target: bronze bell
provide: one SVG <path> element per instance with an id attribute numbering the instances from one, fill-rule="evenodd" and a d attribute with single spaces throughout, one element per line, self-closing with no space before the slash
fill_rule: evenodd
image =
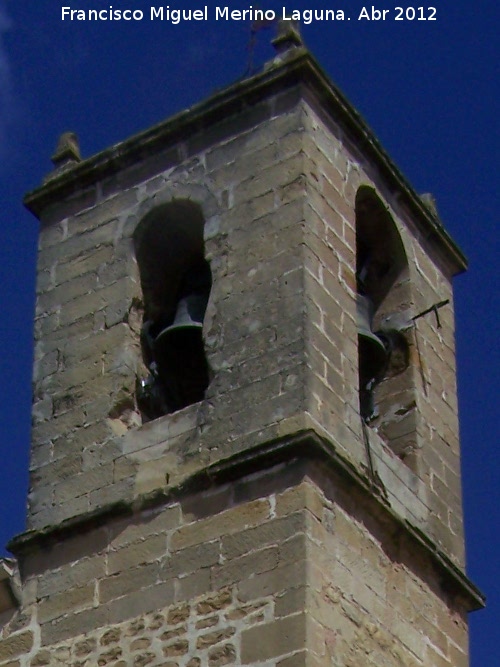
<path id="1" fill-rule="evenodd" d="M 368 380 L 374 378 L 378 377 L 385 367 L 387 360 L 387 352 L 383 340 L 372 332 L 373 305 L 369 297 L 358 293 L 357 296 L 357 322 L 359 353 L 360 359 L 363 363 L 364 369 L 364 374 Z"/>
<path id="2" fill-rule="evenodd" d="M 202 399 L 209 381 L 208 366 L 205 355 L 202 334 L 203 322 L 208 296 L 200 293 L 193 293 L 181 299 L 178 304 L 174 320 L 170 325 L 161 330 L 154 339 L 153 346 L 153 354 L 157 370 L 158 381 L 170 413 Z"/>
<path id="3" fill-rule="evenodd" d="M 204 295 L 196 294 L 192 294 L 181 299 L 178 303 L 174 320 L 171 324 L 160 331 L 156 337 L 154 342 L 155 346 L 159 344 L 163 344 L 169 337 L 174 336 L 179 332 L 186 329 L 202 329 L 207 300 Z"/>

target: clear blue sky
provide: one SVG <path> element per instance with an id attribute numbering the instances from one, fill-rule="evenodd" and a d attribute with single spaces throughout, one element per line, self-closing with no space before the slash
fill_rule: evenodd
<path id="1" fill-rule="evenodd" d="M 401 3 L 382 3 L 392 11 L 385 22 L 356 21 L 363 4 L 357 0 L 341 0 L 328 6 L 343 9 L 353 20 L 303 26 L 304 39 L 324 68 L 364 116 L 398 166 L 419 192 L 434 192 L 443 222 L 470 259 L 470 271 L 455 281 L 462 454 L 469 576 L 488 595 L 488 609 L 471 616 L 472 667 L 496 667 L 498 627 L 500 623 L 499 518 L 498 375 L 498 232 L 497 228 L 498 80 L 493 77 L 498 54 L 498 3 L 493 0 L 436 2 L 436 21 L 394 21 L 394 6 Z M 61 6 L 70 0 L 0 0 L 0 437 L 0 549 L 12 535 L 23 531 L 29 447 L 32 327 L 37 222 L 20 204 L 24 193 L 39 184 L 51 167 L 50 159 L 61 131 L 78 132 L 85 157 L 146 128 L 242 76 L 247 66 L 249 23 L 210 21 L 176 26 L 166 22 L 61 22 Z M 78 0 L 73 8 L 140 8 L 148 15 L 152 0 Z M 257 64 L 271 56 L 270 31 L 261 32 L 255 54 Z M 322 8 L 319 0 L 296 2 L 288 8 Z M 194 0 L 180 0 L 175 7 L 194 8 L 203 4 Z M 262 0 L 261 7 L 279 8 L 283 4 L 269 0 Z M 230 0 L 231 9 L 249 7 L 238 0 Z"/>

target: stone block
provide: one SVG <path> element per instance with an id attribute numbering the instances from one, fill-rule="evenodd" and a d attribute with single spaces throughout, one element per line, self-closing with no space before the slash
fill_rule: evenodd
<path id="1" fill-rule="evenodd" d="M 122 501 L 131 499 L 134 495 L 135 490 L 133 477 L 131 476 L 130 478 L 116 482 L 114 481 L 108 485 L 91 492 L 88 496 L 88 509 L 91 511 Z"/>
<path id="2" fill-rule="evenodd" d="M 151 612 L 162 608 L 173 602 L 174 598 L 174 586 L 173 582 L 166 582 L 154 585 L 132 593 L 107 603 L 104 608 L 107 612 L 108 624 L 118 623 L 135 617 L 146 612 Z"/>
<path id="3" fill-rule="evenodd" d="M 38 620 L 41 625 L 53 619 L 93 606 L 94 599 L 95 583 L 93 582 L 79 588 L 74 588 L 61 593 L 52 595 L 48 598 L 40 602 L 38 606 Z"/>
<path id="4" fill-rule="evenodd" d="M 11 636 L 1 640 L 0 643 L 0 661 L 4 661 L 24 655 L 30 651 L 34 642 L 33 632 L 31 630 L 11 635 Z"/>
<path id="5" fill-rule="evenodd" d="M 167 579 L 174 578 L 212 566 L 218 563 L 220 555 L 220 545 L 218 540 L 211 542 L 207 542 L 170 553 L 163 561 L 162 572 L 162 576 Z"/>
<path id="6" fill-rule="evenodd" d="M 222 121 L 191 136 L 187 144 L 188 155 L 194 155 L 206 147 L 211 147 L 242 133 L 256 127 L 269 120 L 271 116 L 271 109 L 268 101 L 250 106 L 243 111 Z"/>
<path id="7" fill-rule="evenodd" d="M 118 218 L 120 214 L 134 208 L 138 200 L 138 194 L 137 190 L 132 189 L 123 191 L 116 196 L 108 198 L 100 202 L 93 208 L 77 214 L 68 220 L 68 236 L 79 235 L 86 232 L 89 232 L 98 227 L 105 225 L 110 221 Z"/>
<path id="8" fill-rule="evenodd" d="M 232 560 L 231 562 L 213 566 L 212 569 L 212 580 L 215 586 L 226 586 L 264 572 L 270 571 L 277 567 L 279 560 L 279 551 L 277 546 L 273 546 L 267 548 L 253 551 L 253 552 Z M 259 545 L 255 545 L 257 550 Z"/>
<path id="9" fill-rule="evenodd" d="M 49 376 L 54 374 L 58 371 L 59 363 L 59 356 L 57 351 L 52 351 L 42 357 L 34 363 L 34 369 L 33 376 L 34 382 L 38 382 Z"/>
<path id="10" fill-rule="evenodd" d="M 117 519 L 110 528 L 110 549 L 118 551 L 119 549 L 132 543 L 141 542 L 153 535 L 164 534 L 180 525 L 181 518 L 180 505 L 173 505 L 158 511 L 144 516 L 131 521 L 129 517 L 122 519 Z"/>
<path id="11" fill-rule="evenodd" d="M 229 665 L 234 664 L 237 657 L 236 650 L 233 644 L 225 644 L 225 645 L 211 649 L 208 654 L 208 667 L 219 667 L 223 665 Z"/>
<path id="12" fill-rule="evenodd" d="M 112 245 L 117 226 L 117 221 L 113 220 L 100 226 L 93 230 L 66 239 L 60 243 L 49 247 L 40 252 L 38 258 L 38 270 L 44 270 L 49 269 L 63 258 L 66 262 L 91 253 L 95 250 L 104 245 Z"/>
<path id="13" fill-rule="evenodd" d="M 102 606 L 97 608 L 89 609 L 55 619 L 40 626 L 41 640 L 42 647 L 53 645 L 66 639 L 80 636 L 88 633 L 97 628 L 105 626 L 108 622 L 107 610 Z"/>
<path id="14" fill-rule="evenodd" d="M 45 572 L 37 578 L 37 593 L 39 598 L 46 597 L 50 599 L 54 596 L 65 591 L 82 587 L 89 583 L 101 579 L 104 575 L 106 566 L 105 559 L 100 553 L 93 556 L 84 558 L 70 565 L 49 572 Z"/>
<path id="15" fill-rule="evenodd" d="M 163 655 L 168 658 L 175 657 L 183 656 L 187 654 L 189 649 L 189 644 L 187 640 L 183 639 L 181 640 L 177 640 L 171 644 L 163 647 Z M 177 662 L 173 664 L 178 664 Z"/>
<path id="16" fill-rule="evenodd" d="M 159 576 L 159 562 L 154 562 L 140 566 L 129 568 L 122 572 L 100 579 L 99 584 L 99 599 L 102 604 L 110 601 L 139 591 L 143 589 L 148 588 L 160 581 Z"/>
<path id="17" fill-rule="evenodd" d="M 98 286 L 98 281 L 96 273 L 89 273 L 59 285 L 38 295 L 36 306 L 36 314 L 48 314 L 55 311 L 59 311 L 64 304 L 80 296 L 93 292 Z"/>
<path id="18" fill-rule="evenodd" d="M 82 465 L 82 461 L 81 456 L 73 454 L 60 459 L 47 465 L 38 468 L 31 474 L 31 484 L 38 484 L 42 479 L 44 484 L 55 484 L 59 481 L 75 476 L 81 471 Z"/>
<path id="19" fill-rule="evenodd" d="M 223 610 L 231 604 L 233 600 L 232 592 L 230 588 L 224 588 L 213 592 L 212 592 L 202 600 L 196 604 L 196 612 L 202 616 Z"/>
<path id="20" fill-rule="evenodd" d="M 127 299 L 132 303 L 132 299 L 136 295 L 137 289 L 137 285 L 133 277 L 126 276 L 115 283 L 76 298 L 70 301 L 60 313 L 59 322 L 60 326 L 65 326 L 76 322 L 90 313 L 94 314 L 99 311 L 107 308 L 112 304 Z"/>
<path id="21" fill-rule="evenodd" d="M 194 545 L 210 541 L 223 535 L 242 530 L 250 526 L 255 526 L 269 517 L 270 509 L 269 503 L 267 499 L 256 501 L 230 509 L 220 514 L 200 522 L 192 522 L 182 527 L 171 536 L 170 549 L 179 550 Z"/>
<path id="22" fill-rule="evenodd" d="M 241 556 L 257 549 L 265 547 L 269 545 L 281 546 L 284 541 L 305 529 L 305 518 L 302 513 L 298 512 L 282 518 L 274 519 L 265 522 L 258 526 L 240 532 L 225 536 L 221 539 L 221 549 L 224 559 L 229 561 L 233 559 L 237 559 Z"/>
<path id="23" fill-rule="evenodd" d="M 68 261 L 64 258 L 64 262 L 58 261 L 55 268 L 55 285 L 65 284 L 69 282 L 91 273 L 98 272 L 100 268 L 105 266 L 113 259 L 114 253 L 114 249 L 112 245 L 103 245 L 91 252 Z"/>
<path id="24" fill-rule="evenodd" d="M 118 573 L 137 566 L 154 562 L 165 556 L 167 549 L 167 540 L 165 535 L 160 534 L 149 536 L 145 540 L 138 542 L 134 542 L 115 551 L 110 552 L 108 556 L 108 574 Z"/>
<path id="25" fill-rule="evenodd" d="M 297 614 L 243 631 L 241 641 L 241 656 L 242 664 L 254 664 L 258 662 L 287 655 L 304 647 L 306 639 L 306 620 L 304 614 Z"/>
<path id="26" fill-rule="evenodd" d="M 306 579 L 306 561 L 297 561 L 294 563 L 281 566 L 269 571 L 253 576 L 238 583 L 238 598 L 245 603 L 269 595 L 277 595 L 283 591 L 304 586 Z"/>
<path id="27" fill-rule="evenodd" d="M 306 609 L 307 601 L 307 589 L 305 584 L 302 584 L 301 586 L 287 590 L 283 590 L 274 597 L 275 603 L 275 617 L 277 618 L 289 616 L 293 614 L 298 613 Z"/>
<path id="28" fill-rule="evenodd" d="M 110 485 L 113 480 L 113 469 L 111 465 L 107 465 L 93 470 L 89 470 L 76 475 L 59 483 L 54 485 L 54 499 L 57 504 L 63 504 L 72 499 L 81 496 L 86 495 L 95 490 Z"/>
<path id="29" fill-rule="evenodd" d="M 217 630 L 200 635 L 197 640 L 196 644 L 196 648 L 200 650 L 206 649 L 211 647 L 224 641 L 230 638 L 234 635 L 236 631 L 234 627 L 227 627 L 221 630 Z"/>
<path id="30" fill-rule="evenodd" d="M 178 601 L 188 601 L 205 594 L 213 589 L 211 581 L 211 573 L 209 568 L 203 568 L 201 570 L 191 573 L 180 578 L 175 582 L 176 586 L 175 599 Z"/>

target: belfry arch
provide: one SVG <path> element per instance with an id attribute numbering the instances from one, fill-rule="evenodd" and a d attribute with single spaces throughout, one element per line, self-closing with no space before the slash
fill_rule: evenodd
<path id="1" fill-rule="evenodd" d="M 373 188 L 361 185 L 356 195 L 356 271 L 358 298 L 358 318 L 362 319 L 361 327 L 369 331 L 358 339 L 358 354 L 360 410 L 363 420 L 374 428 L 394 451 L 403 458 L 413 452 L 416 446 L 416 398 L 410 349 L 412 338 L 409 332 L 413 326 L 407 316 L 411 303 L 411 285 L 407 255 L 397 227 L 388 210 Z"/>
<path id="2" fill-rule="evenodd" d="M 148 377 L 141 379 L 138 389 L 138 402 L 144 417 L 151 419 L 177 410 L 202 400 L 209 381 L 209 369 L 204 350 L 202 334 L 203 321 L 212 283 L 210 267 L 204 255 L 204 218 L 200 205 L 186 199 L 175 200 L 159 205 L 146 214 L 135 230 L 133 239 L 139 270 L 144 306 L 143 326 L 141 332 L 141 345 L 144 362 L 150 373 Z"/>

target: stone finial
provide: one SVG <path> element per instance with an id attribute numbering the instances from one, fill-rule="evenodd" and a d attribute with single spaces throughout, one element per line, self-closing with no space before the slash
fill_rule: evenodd
<path id="1" fill-rule="evenodd" d="M 296 48 L 303 46 L 303 41 L 300 32 L 299 22 L 292 20 L 279 20 L 277 24 L 277 36 L 272 40 L 272 44 L 278 55 L 282 55 Z"/>
<path id="2" fill-rule="evenodd" d="M 441 222 L 437 207 L 436 199 L 432 193 L 424 193 L 420 195 L 420 199 L 425 207 L 436 220 L 441 224 Z"/>
<path id="3" fill-rule="evenodd" d="M 73 165 L 81 162 L 81 157 L 78 136 L 72 132 L 64 132 L 60 137 L 55 151 L 51 158 L 52 163 L 56 169 Z"/>

